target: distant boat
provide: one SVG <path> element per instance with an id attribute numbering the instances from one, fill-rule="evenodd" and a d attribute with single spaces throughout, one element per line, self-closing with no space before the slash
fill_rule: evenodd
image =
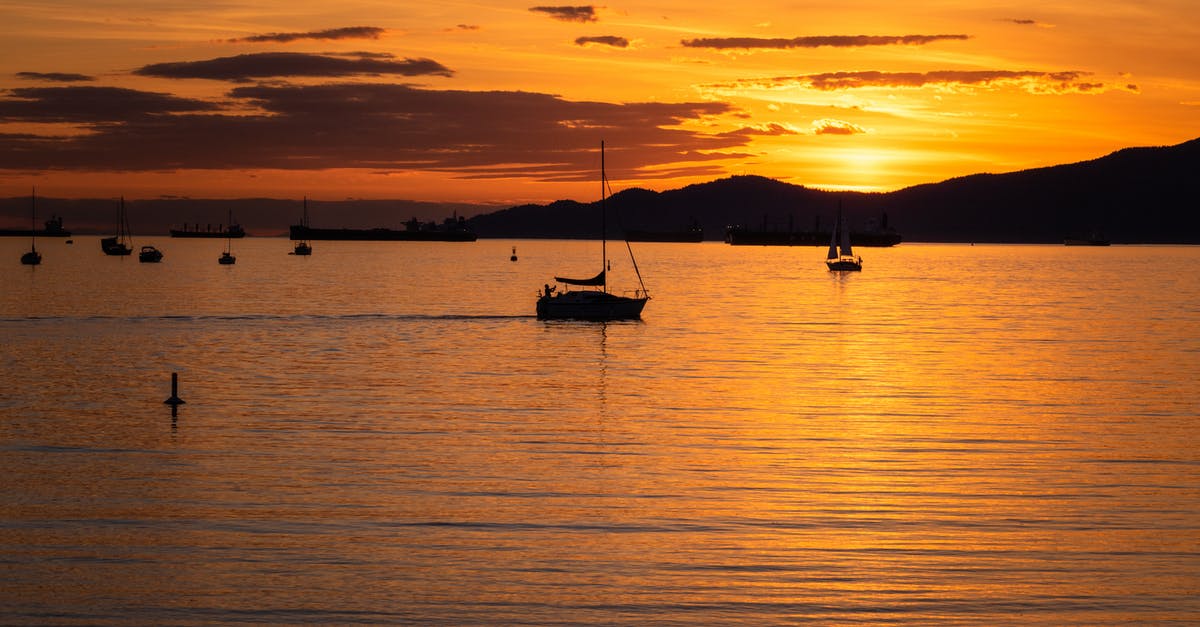
<path id="1" fill-rule="evenodd" d="M 518 261 L 518 259 L 515 246 L 513 247 L 512 248 L 512 253 L 510 257 L 510 261 L 514 262 Z"/>
<path id="2" fill-rule="evenodd" d="M 571 286 L 598 287 L 592 290 L 568 290 L 556 292 L 557 286 L 552 287 L 547 284 L 536 302 L 536 314 L 539 319 L 577 319 L 599 321 L 638 319 L 649 297 L 632 254 L 632 250 L 626 241 L 627 248 L 641 287 L 633 296 L 621 296 L 609 293 L 607 282 L 607 259 L 606 244 L 607 238 L 606 201 L 608 186 L 604 162 L 604 143 L 601 141 L 601 211 L 602 261 L 600 273 L 590 279 L 573 279 L 555 276 L 555 282 Z"/>
<path id="3" fill-rule="evenodd" d="M 164 254 L 153 246 L 146 245 L 148 246 L 142 246 L 139 253 L 139 261 L 143 263 L 155 263 L 160 262 L 163 258 Z"/>
<path id="4" fill-rule="evenodd" d="M 862 271 L 862 258 L 854 255 L 851 247 L 849 231 L 845 223 L 844 217 L 839 209 L 837 222 L 831 237 L 826 260 L 827 267 L 831 271 Z"/>
<path id="5" fill-rule="evenodd" d="M 302 238 L 295 246 L 292 254 L 296 255 L 305 256 L 311 255 L 313 249 L 306 238 Z M 307 200 L 305 196 L 303 203 L 303 212 L 301 226 L 307 229 L 309 225 L 307 206 Z"/>
<path id="6" fill-rule="evenodd" d="M 42 257 L 40 253 L 36 251 L 36 233 L 34 226 L 36 222 L 35 213 L 35 192 L 31 191 L 31 228 L 30 232 L 31 240 L 31 250 L 23 254 L 21 258 L 21 264 L 26 265 L 40 265 Z"/>
<path id="7" fill-rule="evenodd" d="M 435 222 L 423 223 L 414 218 L 405 223 L 405 230 L 395 230 L 386 228 L 352 229 L 311 228 L 306 224 L 290 225 L 290 238 L 294 240 L 337 240 L 360 241 L 426 241 L 449 242 L 473 242 L 478 239 L 463 217 L 455 216 L 444 220 L 440 226 Z"/>
<path id="8" fill-rule="evenodd" d="M 205 229 L 201 229 L 198 223 L 192 226 L 185 223 L 182 229 L 170 229 L 170 236 L 174 238 L 241 238 L 245 237 L 245 231 L 240 225 L 231 223 L 227 228 L 219 224 L 214 231 L 211 224 L 207 225 Z"/>
<path id="9" fill-rule="evenodd" d="M 45 237 L 71 237 L 71 232 L 63 228 L 63 219 L 57 216 L 53 216 L 44 222 L 44 227 L 41 231 L 34 228 L 28 230 L 24 229 L 0 229 L 0 236 L 15 236 L 22 237 L 35 235 Z"/>
<path id="10" fill-rule="evenodd" d="M 118 216 L 118 222 L 117 237 L 101 238 L 100 243 L 103 251 L 106 255 L 115 256 L 129 256 L 132 252 L 128 223 L 123 198 L 123 196 L 120 201 Z"/>
<path id="11" fill-rule="evenodd" d="M 236 263 L 236 257 L 233 256 L 231 252 L 231 241 L 232 235 L 226 237 L 227 241 L 225 250 L 217 262 L 222 265 L 231 265 Z M 230 210 L 230 222 L 232 225 L 232 215 Z"/>

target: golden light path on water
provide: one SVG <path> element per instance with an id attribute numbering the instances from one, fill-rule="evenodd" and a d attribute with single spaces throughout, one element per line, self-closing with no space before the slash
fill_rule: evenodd
<path id="1" fill-rule="evenodd" d="M 236 266 L 216 265 L 222 242 L 166 240 L 161 266 L 101 257 L 93 237 L 45 244 L 43 265 L 33 270 L 15 264 L 25 242 L 0 240 L 0 266 L 3 376 L 0 470 L 8 478 L 0 520 L 6 622 L 104 623 L 289 622 L 615 623 L 628 624 L 835 622 L 1106 624 L 1197 621 L 1200 574 L 1200 449 L 1193 437 L 1200 398 L 1200 254 L 1194 248 L 922 245 L 862 250 L 865 271 L 850 277 L 825 272 L 821 249 L 669 244 L 634 245 L 652 298 L 641 323 L 589 324 L 536 321 L 532 316 L 535 292 L 555 274 L 585 274 L 600 262 L 596 242 L 483 240 L 463 245 L 315 242 L 311 259 L 289 256 L 285 239 L 235 241 Z M 174 421 L 163 404 L 171 371 L 180 372 L 183 405 Z M 616 248 L 612 273 L 631 288 L 633 279 Z"/>

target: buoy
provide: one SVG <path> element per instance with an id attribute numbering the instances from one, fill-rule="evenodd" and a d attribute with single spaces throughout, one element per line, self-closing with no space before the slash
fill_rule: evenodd
<path id="1" fill-rule="evenodd" d="M 166 404 L 174 406 L 185 403 L 186 402 L 179 398 L 177 393 L 178 381 L 178 377 L 176 372 L 173 372 L 171 376 L 171 396 L 163 402 Z"/>
<path id="2" fill-rule="evenodd" d="M 514 262 L 518 260 L 516 253 L 515 245 L 512 249 L 512 254 L 509 260 Z"/>

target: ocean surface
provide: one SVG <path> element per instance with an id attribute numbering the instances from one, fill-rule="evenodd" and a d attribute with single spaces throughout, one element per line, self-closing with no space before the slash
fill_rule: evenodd
<path id="1" fill-rule="evenodd" d="M 1200 608 L 1200 247 L 1091 247 L 903 244 L 892 249 L 865 249 L 862 274 L 831 275 L 818 248 L 732 247 L 721 244 L 633 244 L 651 299 L 639 323 L 542 322 L 533 317 L 536 292 L 555 275 L 592 276 L 601 266 L 599 242 L 482 240 L 474 243 L 315 242 L 312 258 L 291 256 L 287 239 L 235 239 L 236 266 L 218 266 L 223 240 L 174 240 L 136 237 L 165 251 L 161 265 L 102 256 L 96 237 L 39 241 L 43 266 L 19 266 L 27 239 L 0 240 L 0 624 L 403 623 L 474 625 L 523 624 L 1199 624 Z M 617 288 L 637 288 L 622 243 L 608 243 Z M 172 371 L 179 374 L 179 413 L 165 406 Z"/>

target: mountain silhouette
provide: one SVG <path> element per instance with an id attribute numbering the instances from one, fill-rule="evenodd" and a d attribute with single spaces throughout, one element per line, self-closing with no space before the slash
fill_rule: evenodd
<path id="1" fill-rule="evenodd" d="M 902 233 L 905 241 L 962 242 L 1059 243 L 1065 238 L 1101 233 L 1115 243 L 1200 243 L 1200 175 L 1200 138 L 1173 146 L 1124 149 L 1095 160 L 1002 174 L 976 174 L 884 193 L 835 192 L 818 190 L 758 176 L 736 176 L 659 193 L 632 187 L 608 198 L 608 236 L 619 237 L 625 228 L 649 231 L 681 231 L 697 221 L 703 226 L 706 239 L 722 239 L 727 226 L 737 225 L 758 230 L 813 230 L 817 224 L 831 225 L 840 205 L 853 229 L 887 216 L 888 223 Z M 529 237 L 596 238 L 600 229 L 599 201 L 584 203 L 562 200 L 545 205 L 528 204 L 476 216 L 469 221 L 479 237 Z"/>

